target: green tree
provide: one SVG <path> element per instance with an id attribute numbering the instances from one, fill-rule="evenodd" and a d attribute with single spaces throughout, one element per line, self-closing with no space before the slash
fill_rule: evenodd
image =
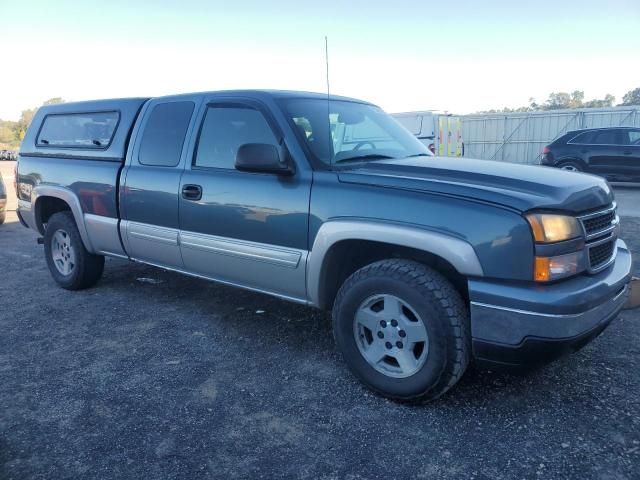
<path id="1" fill-rule="evenodd" d="M 0 120 L 0 145 L 11 146 L 15 144 L 15 122 L 8 121 L 4 121 Z"/>
<path id="2" fill-rule="evenodd" d="M 620 104 L 620 106 L 640 105 L 640 88 L 636 88 L 636 89 L 630 91 L 626 93 L 623 97 L 623 103 Z"/>
<path id="3" fill-rule="evenodd" d="M 37 111 L 37 108 L 33 108 L 31 109 L 23 110 L 15 128 L 15 135 L 18 141 L 22 141 L 31 122 L 34 116 Z M 60 97 L 53 97 L 43 102 L 43 106 L 64 103 L 64 100 Z"/>
<path id="4" fill-rule="evenodd" d="M 43 106 L 57 104 L 64 103 L 64 101 L 62 97 L 54 97 L 47 100 L 43 103 Z"/>
<path id="5" fill-rule="evenodd" d="M 22 141 L 31 122 L 37 110 L 38 109 L 26 109 L 21 112 L 21 115 L 15 127 L 15 136 L 18 141 Z"/>
<path id="6" fill-rule="evenodd" d="M 603 108 L 612 107 L 615 101 L 615 97 L 610 94 L 606 94 L 604 99 L 595 99 L 585 102 L 583 106 L 587 108 Z"/>
<path id="7" fill-rule="evenodd" d="M 576 90 L 571 93 L 561 92 L 554 92 L 549 95 L 549 97 L 543 106 L 543 110 L 569 109 L 574 108 L 579 108 L 583 106 L 584 96 L 584 92 Z"/>

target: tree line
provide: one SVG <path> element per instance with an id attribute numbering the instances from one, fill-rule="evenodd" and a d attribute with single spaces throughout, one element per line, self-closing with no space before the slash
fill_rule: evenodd
<path id="1" fill-rule="evenodd" d="M 33 118 L 38 108 L 30 108 L 22 111 L 19 120 L 17 121 L 0 120 L 0 149 L 9 149 L 11 150 L 18 149 L 20 143 L 24 137 L 27 129 Z M 44 102 L 42 106 L 47 105 L 62 103 L 65 101 L 60 97 L 54 97 Z"/>
<path id="2" fill-rule="evenodd" d="M 538 104 L 534 98 L 529 98 L 529 105 L 515 108 L 494 109 L 478 112 L 479 113 L 502 113 L 523 112 L 539 110 L 554 110 L 584 108 L 602 108 L 613 107 L 615 103 L 615 97 L 607 93 L 603 99 L 594 99 L 585 101 L 584 95 L 584 91 L 576 90 L 570 93 L 564 92 L 555 92 L 551 93 L 546 101 Z M 640 88 L 636 88 L 626 93 L 623 97 L 623 101 L 615 106 L 625 106 L 640 105 Z"/>
<path id="3" fill-rule="evenodd" d="M 546 101 L 540 104 L 536 102 L 534 98 L 530 98 L 529 105 L 516 108 L 508 108 L 487 110 L 477 113 L 497 113 L 524 112 L 538 110 L 550 110 L 584 108 L 599 108 L 612 107 L 615 102 L 615 96 L 608 94 L 602 99 L 594 99 L 585 101 L 583 91 L 576 90 L 570 93 L 564 92 L 552 92 Z M 32 120 L 37 108 L 23 110 L 18 121 L 0 120 L 0 149 L 17 149 L 25 135 L 27 129 Z M 616 106 L 625 106 L 640 105 L 640 87 L 626 93 L 623 97 L 623 101 Z M 65 102 L 61 97 L 54 97 L 44 102 L 43 106 Z"/>

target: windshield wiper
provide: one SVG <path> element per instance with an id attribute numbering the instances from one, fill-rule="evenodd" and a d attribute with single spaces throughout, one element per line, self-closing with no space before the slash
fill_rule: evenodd
<path id="1" fill-rule="evenodd" d="M 404 158 L 418 157 L 421 156 L 425 156 L 429 157 L 434 156 L 424 153 L 415 153 L 417 154 L 408 155 Z"/>
<path id="2" fill-rule="evenodd" d="M 382 159 L 393 159 L 398 158 L 393 156 L 381 154 L 368 154 L 364 155 L 343 158 L 339 160 L 334 161 L 335 164 L 339 163 L 357 161 L 363 160 Z"/>

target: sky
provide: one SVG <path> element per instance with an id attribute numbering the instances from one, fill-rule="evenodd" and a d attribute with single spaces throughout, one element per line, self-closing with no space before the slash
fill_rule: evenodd
<path id="1" fill-rule="evenodd" d="M 63 97 L 66 101 L 137 96 L 153 96 L 219 89 L 262 88 L 326 91 L 324 36 L 328 37 L 330 93 L 366 99 L 391 112 L 434 110 L 463 114 L 487 109 L 527 105 L 530 97 L 542 103 L 550 92 L 584 90 L 586 99 L 601 98 L 609 92 L 621 103 L 624 93 L 640 86 L 640 0 L 550 0 L 470 1 L 390 0 L 305 2 L 300 0 L 230 0 L 82 1 L 0 0 L 0 68 L 0 119 L 16 120 L 23 109 L 35 107 L 51 97 Z"/>

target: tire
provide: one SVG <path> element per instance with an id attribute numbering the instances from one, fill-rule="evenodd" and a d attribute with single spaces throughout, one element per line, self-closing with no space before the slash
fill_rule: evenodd
<path id="1" fill-rule="evenodd" d="M 557 164 L 557 168 L 568 171 L 581 172 L 583 172 L 583 168 L 579 163 L 571 161 L 564 161 L 566 162 L 561 162 Z"/>
<path id="2" fill-rule="evenodd" d="M 395 400 L 411 402 L 425 402 L 438 398 L 457 383 L 470 363 L 470 327 L 468 310 L 461 296 L 444 276 L 425 265 L 412 261 L 397 259 L 390 259 L 373 263 L 358 270 L 347 279 L 338 292 L 332 313 L 334 335 L 338 348 L 351 371 L 367 386 L 377 393 Z M 376 360 L 383 348 L 379 342 L 384 342 L 385 355 L 380 362 Z M 426 340 L 412 342 L 411 335 L 416 340 L 424 339 L 421 324 L 426 331 Z M 401 312 L 397 320 L 392 318 L 394 311 Z M 408 329 L 402 336 L 403 325 Z M 369 319 L 373 313 L 374 322 Z"/>
<path id="3" fill-rule="evenodd" d="M 0 225 L 1 225 L 5 222 L 6 218 L 6 213 L 2 212 L 4 213 L 0 213 Z"/>
<path id="4" fill-rule="evenodd" d="M 47 223 L 44 238 L 44 244 L 45 256 L 50 273 L 58 285 L 68 290 L 78 290 L 87 288 L 95 285 L 102 275 L 104 267 L 104 256 L 90 254 L 84 246 L 72 214 L 68 211 L 53 214 Z"/>

